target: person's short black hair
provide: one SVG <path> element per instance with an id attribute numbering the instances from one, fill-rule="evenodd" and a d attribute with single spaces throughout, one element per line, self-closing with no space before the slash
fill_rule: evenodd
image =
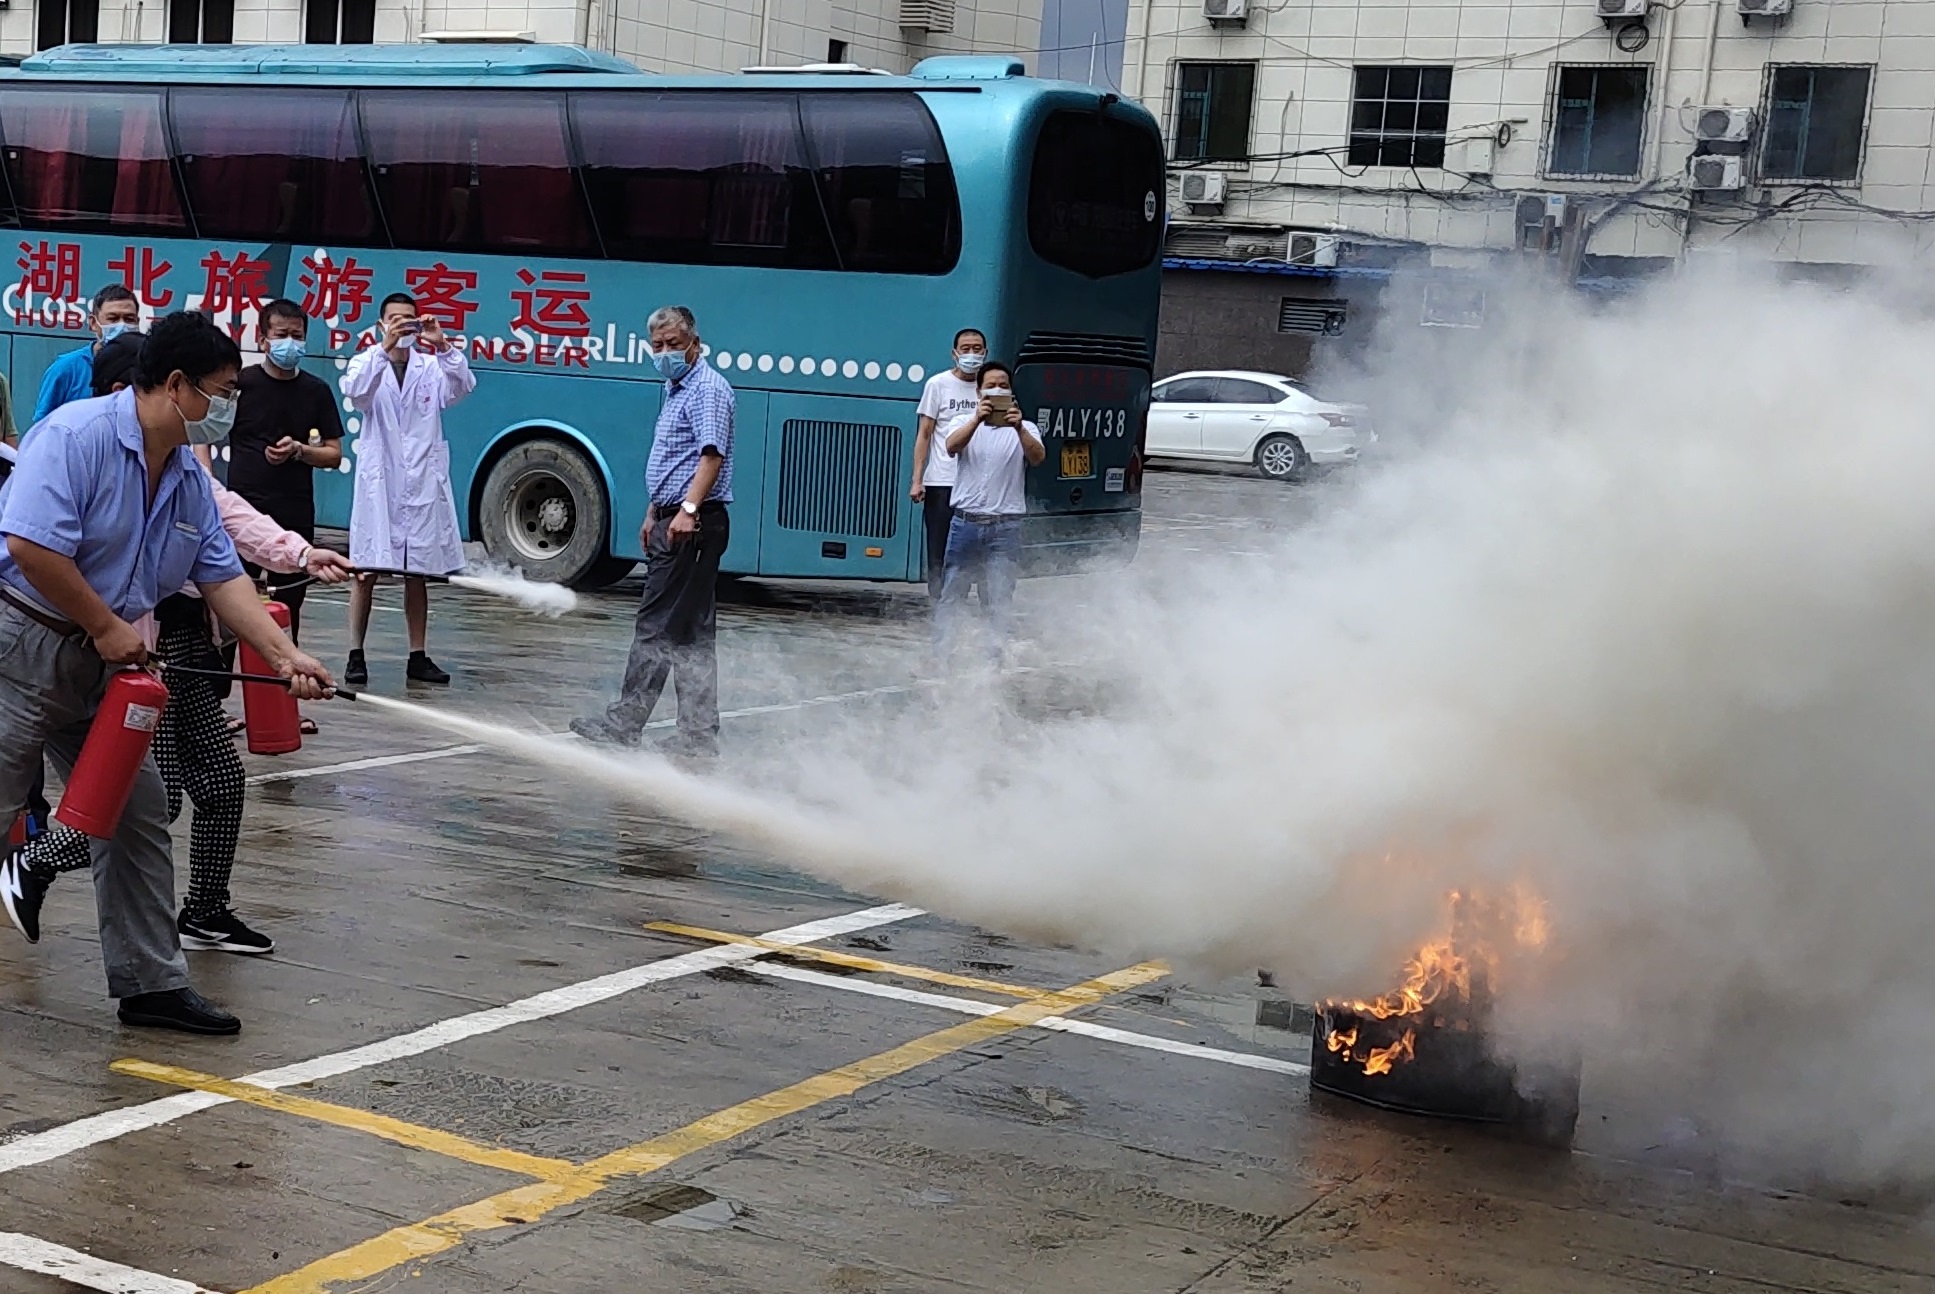
<path id="1" fill-rule="evenodd" d="M 417 304 L 415 298 L 407 292 L 395 292 L 386 296 L 379 305 L 378 318 L 382 317 L 390 305 L 399 303 L 411 305 L 413 311 L 417 310 Z"/>
<path id="2" fill-rule="evenodd" d="M 258 315 L 258 329 L 265 332 L 272 320 L 279 319 L 293 320 L 302 324 L 306 332 L 308 317 L 299 304 L 285 298 L 276 298 L 262 306 Z"/>
<path id="3" fill-rule="evenodd" d="M 970 327 L 959 329 L 954 337 L 953 348 L 958 350 L 964 337 L 971 335 L 979 337 L 985 347 L 987 343 L 987 336 L 981 329 Z"/>
<path id="4" fill-rule="evenodd" d="M 227 368 L 240 368 L 241 352 L 235 341 L 206 315 L 198 311 L 180 311 L 164 316 L 155 322 L 141 347 L 135 381 L 138 390 L 149 391 L 164 385 L 172 373 L 179 371 L 197 385 L 213 374 Z"/>
<path id="5" fill-rule="evenodd" d="M 121 301 L 137 301 L 134 293 L 125 285 L 118 283 L 112 283 L 101 288 L 93 297 L 90 304 L 90 316 L 98 316 L 106 304 Z"/>
<path id="6" fill-rule="evenodd" d="M 988 374 L 992 371 L 998 371 L 1008 378 L 1012 387 L 1013 375 L 1013 370 L 1003 361 L 990 358 L 983 365 L 976 375 L 976 388 L 978 392 L 984 384 Z"/>
<path id="7" fill-rule="evenodd" d="M 130 385 L 135 382 L 138 363 L 146 338 L 140 332 L 130 331 L 102 345 L 95 354 L 92 363 L 92 392 L 96 397 L 111 394 L 116 384 Z"/>

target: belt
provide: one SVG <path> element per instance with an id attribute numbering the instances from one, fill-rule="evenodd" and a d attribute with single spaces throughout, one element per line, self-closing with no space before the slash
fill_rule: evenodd
<path id="1" fill-rule="evenodd" d="M 977 513 L 960 510 L 954 510 L 952 515 L 975 525 L 988 525 L 1006 522 L 1019 522 L 1022 514 L 999 514 Z"/>
<path id="2" fill-rule="evenodd" d="M 32 620 L 64 637 L 85 641 L 89 636 L 75 623 L 50 614 L 9 586 L 0 583 L 0 599 Z"/>
<path id="3" fill-rule="evenodd" d="M 662 505 L 654 504 L 648 505 L 648 519 L 656 520 L 660 517 L 678 513 L 682 504 L 676 503 L 671 505 Z M 700 511 L 704 512 L 712 510 L 724 510 L 727 506 L 723 501 L 713 500 L 707 500 L 699 505 Z"/>

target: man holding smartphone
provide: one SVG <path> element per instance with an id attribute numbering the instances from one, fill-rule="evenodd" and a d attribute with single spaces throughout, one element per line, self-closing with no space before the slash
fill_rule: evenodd
<path id="1" fill-rule="evenodd" d="M 421 576 L 450 574 L 462 569 L 464 558 L 441 420 L 442 411 L 469 394 L 477 384 L 461 348 L 453 344 L 435 317 L 419 317 L 415 300 L 406 293 L 387 296 L 380 306 L 381 339 L 351 359 L 341 383 L 344 394 L 364 419 L 354 450 L 355 470 L 349 558 L 361 571 L 404 573 L 406 622 L 410 648 L 406 677 L 419 683 L 448 684 L 451 677 L 427 656 L 427 583 Z M 352 586 L 350 608 L 351 649 L 343 680 L 359 685 L 368 679 L 364 645 L 377 574 L 362 574 Z"/>
<path id="2" fill-rule="evenodd" d="M 1001 665 L 1010 628 L 1013 596 L 1020 565 L 1022 517 L 1026 514 L 1025 470 L 1044 461 L 1045 449 L 1037 427 L 1024 419 L 1013 394 L 1012 372 L 1006 364 L 988 359 L 977 374 L 978 404 L 945 431 L 946 449 L 956 458 L 956 479 L 951 498 L 953 512 L 946 545 L 941 591 L 934 622 L 937 655 L 947 662 L 958 642 L 970 587 L 977 584 L 993 665 Z"/>

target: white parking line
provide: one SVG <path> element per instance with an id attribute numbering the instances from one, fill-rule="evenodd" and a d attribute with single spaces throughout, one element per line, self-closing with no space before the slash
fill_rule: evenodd
<path id="1" fill-rule="evenodd" d="M 250 786 L 291 781 L 347 772 L 476 754 L 487 748 L 480 744 L 462 744 L 367 758 L 320 766 L 276 771 L 253 775 L 246 780 Z M 829 694 L 795 701 L 746 707 L 721 712 L 720 719 L 735 719 L 795 711 L 875 697 L 910 693 L 931 685 L 922 682 L 881 686 L 837 694 Z M 675 725 L 676 720 L 667 718 L 648 722 L 647 730 L 665 729 Z M 553 734 L 567 740 L 576 739 L 570 734 Z"/>
<path id="2" fill-rule="evenodd" d="M 1286 1059 L 1177 1041 L 1065 1017 L 1051 1016 L 1038 1021 L 1034 1027 L 1088 1037 L 1124 1045 L 1197 1059 L 1296 1076 L 1308 1075 L 1308 1064 Z M 970 1015 L 993 1015 L 1012 1006 L 931 993 L 873 981 L 828 974 L 790 965 L 760 961 L 740 968 L 761 975 L 928 1006 Z"/>
<path id="3" fill-rule="evenodd" d="M 749 960 L 765 951 L 755 946 L 735 944 L 697 950 L 549 991 L 502 1006 L 466 1014 L 358 1048 L 245 1076 L 236 1081 L 274 1089 L 334 1076 L 443 1048 L 467 1039 L 572 1011 L 653 984 Z M 198 1111 L 228 1103 L 233 1099 L 196 1090 L 86 1117 L 0 1146 L 0 1174 L 43 1163 L 137 1131 L 169 1123 Z M 771 942 L 810 943 L 920 916 L 923 910 L 899 904 L 887 904 L 810 922 L 761 936 Z"/>
<path id="4" fill-rule="evenodd" d="M 83 1287 L 112 1294 L 213 1294 L 191 1282 L 129 1267 L 22 1234 L 0 1232 L 0 1263 L 29 1272 L 43 1274 Z"/>

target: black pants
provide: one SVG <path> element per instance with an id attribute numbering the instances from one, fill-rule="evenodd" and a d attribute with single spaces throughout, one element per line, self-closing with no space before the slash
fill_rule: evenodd
<path id="1" fill-rule="evenodd" d="M 190 880 L 185 909 L 191 917 L 207 918 L 230 908 L 229 888 L 244 805 L 246 777 L 212 681 L 199 676 L 167 674 L 170 697 L 154 736 L 153 755 L 167 793 L 168 821 L 173 822 L 181 812 L 184 789 L 195 808 L 190 831 Z M 214 650 L 204 619 L 199 624 L 173 618 L 161 628 L 155 652 L 161 661 L 202 667 Z M 90 864 L 88 837 L 57 823 L 35 847 L 34 858 L 55 871 L 77 870 Z"/>
<path id="2" fill-rule="evenodd" d="M 941 589 L 943 569 L 952 514 L 951 507 L 952 486 L 926 486 L 924 492 L 923 511 L 926 576 L 930 599 L 938 600 Z"/>
<path id="3" fill-rule="evenodd" d="M 645 583 L 620 697 L 606 712 L 611 725 L 634 735 L 645 727 L 669 677 L 675 684 L 681 732 L 715 735 L 719 732 L 716 643 L 716 586 L 720 563 L 729 541 L 729 517 L 724 503 L 706 503 L 700 509 L 697 534 L 677 544 L 671 541 L 668 528 L 678 509 L 653 509 L 648 536 Z"/>

